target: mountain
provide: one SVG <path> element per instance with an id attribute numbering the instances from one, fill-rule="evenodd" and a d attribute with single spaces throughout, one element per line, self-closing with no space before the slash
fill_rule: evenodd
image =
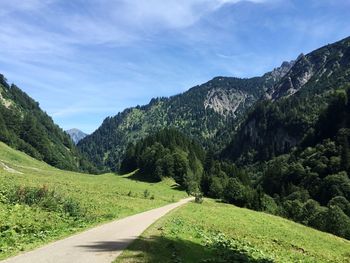
<path id="1" fill-rule="evenodd" d="M 66 132 L 71 138 L 76 145 L 80 140 L 81 140 L 87 136 L 87 134 L 86 134 L 80 130 L 75 128 L 71 129 L 70 129 L 66 131 Z"/>
<path id="2" fill-rule="evenodd" d="M 32 99 L 28 95 L 15 85 L 9 85 L 4 76 L 0 74 L 0 140 L 4 142 L 13 148 L 20 150 L 39 160 L 42 160 L 53 166 L 64 169 L 73 170 L 90 169 L 91 167 L 87 161 L 82 156 L 67 134 L 61 128 L 55 124 L 51 118 L 39 107 L 39 103 Z"/>
<path id="3" fill-rule="evenodd" d="M 96 131 L 79 142 L 77 147 L 95 164 L 101 169 L 107 169 L 118 170 L 120 162 L 128 144 L 133 143 L 155 131 L 165 128 L 175 128 L 194 139 L 207 148 L 220 149 L 230 141 L 234 128 L 250 107 L 269 89 L 286 74 L 294 62 L 289 63 L 283 63 L 281 67 L 260 77 L 243 79 L 231 77 L 217 77 L 201 85 L 196 86 L 185 92 L 168 98 L 154 98 L 146 106 L 139 106 L 127 109 L 113 117 L 107 117 Z"/>
<path id="4" fill-rule="evenodd" d="M 306 55 L 301 55 L 286 75 L 272 88 L 267 91 L 267 99 L 259 101 L 247 115 L 239 127 L 232 141 L 220 155 L 228 161 L 233 162 L 246 171 L 247 177 L 251 179 L 251 185 L 254 190 L 237 187 L 238 183 L 231 188 L 226 181 L 221 179 L 219 186 L 215 185 L 216 181 L 212 178 L 208 179 L 209 189 L 213 188 L 218 189 L 226 187 L 219 198 L 225 198 L 225 194 L 232 192 L 234 198 L 225 200 L 231 203 L 256 209 L 264 209 L 274 204 L 271 212 L 288 218 L 306 225 L 350 239 L 350 134 L 350 37 L 333 44 L 325 46 Z M 265 199 L 252 198 L 251 190 L 257 196 L 262 193 L 267 194 L 271 198 L 268 205 L 262 205 Z M 242 189 L 243 195 L 235 189 Z"/>
<path id="5" fill-rule="evenodd" d="M 290 70 L 281 79 L 276 85 L 270 87 L 267 91 L 267 99 L 259 101 L 251 110 L 239 127 L 235 136 L 232 141 L 223 152 L 223 156 L 235 161 L 239 160 L 244 163 L 262 160 L 267 160 L 277 155 L 288 152 L 291 148 L 300 144 L 304 137 L 313 132 L 314 126 L 322 111 L 326 109 L 333 97 L 332 93 L 338 89 L 346 87 L 350 81 L 350 37 L 333 44 L 327 45 L 306 55 L 300 55 Z"/>
<path id="6" fill-rule="evenodd" d="M 337 84 L 338 79 L 343 77 L 344 73 L 348 75 L 349 57 L 349 46 L 350 44 L 349 37 L 336 43 L 327 45 L 312 52 L 307 55 L 301 54 L 291 69 L 282 79 L 278 84 L 271 88 L 268 92 L 272 99 L 275 100 L 279 98 L 291 95 L 295 93 L 299 90 L 304 87 L 311 89 L 315 86 L 323 85 L 324 86 Z M 344 81 L 343 79 L 338 81 Z"/>

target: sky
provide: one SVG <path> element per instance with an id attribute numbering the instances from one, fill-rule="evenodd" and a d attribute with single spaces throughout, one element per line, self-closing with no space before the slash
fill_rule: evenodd
<path id="1" fill-rule="evenodd" d="M 321 46 L 337 41 L 350 35 L 350 0 L 166 0 L 0 0 L 0 73 L 4 74 L 10 83 L 14 83 L 40 103 L 41 108 L 47 112 L 62 129 L 78 128 L 87 133 L 93 132 L 107 116 L 113 116 L 127 107 L 146 104 L 154 97 L 170 96 L 187 90 L 193 86 L 203 83 L 216 76 L 252 77 L 261 75 L 279 66 L 282 62 L 294 59 L 301 53 L 305 54 Z"/>

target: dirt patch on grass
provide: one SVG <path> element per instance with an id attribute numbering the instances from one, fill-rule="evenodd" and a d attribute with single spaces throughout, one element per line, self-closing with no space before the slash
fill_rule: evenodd
<path id="1" fill-rule="evenodd" d="M 10 173 L 20 174 L 24 174 L 23 173 L 12 168 L 8 166 L 4 163 L 0 161 L 0 166 L 2 166 L 2 168 L 6 171 Z"/>

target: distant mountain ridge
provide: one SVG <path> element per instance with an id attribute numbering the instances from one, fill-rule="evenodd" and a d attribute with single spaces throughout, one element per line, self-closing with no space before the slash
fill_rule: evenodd
<path id="1" fill-rule="evenodd" d="M 74 128 L 72 129 L 66 130 L 67 135 L 68 134 L 75 144 L 76 144 L 81 140 L 87 136 L 88 134 L 85 133 L 78 129 Z"/>
<path id="2" fill-rule="evenodd" d="M 242 79 L 233 77 L 216 77 L 206 83 L 194 87 L 183 93 L 167 98 L 153 98 L 148 105 L 135 107 L 127 109 L 113 117 L 107 117 L 96 131 L 79 142 L 77 147 L 95 164 L 102 169 L 118 170 L 120 161 L 128 144 L 134 143 L 159 129 L 168 128 L 176 128 L 208 148 L 221 149 L 229 142 L 235 129 L 247 110 L 281 79 L 293 65 L 293 61 L 283 63 L 280 67 L 259 77 Z"/>
<path id="3" fill-rule="evenodd" d="M 231 156 L 246 152 L 251 145 L 261 145 L 258 147 L 275 148 L 267 150 L 260 148 L 259 155 L 267 151 L 271 154 L 282 153 L 300 141 L 307 127 L 311 126 L 316 120 L 320 110 L 327 106 L 326 98 L 327 90 L 331 89 L 348 81 L 349 73 L 349 38 L 320 48 L 306 55 L 300 54 L 296 60 L 289 62 L 283 62 L 281 66 L 259 77 L 243 79 L 231 77 L 217 77 L 201 85 L 194 87 L 183 93 L 167 98 L 155 98 L 147 105 L 127 109 L 113 117 L 106 118 L 101 126 L 92 134 L 79 142 L 78 146 L 90 159 L 93 163 L 104 169 L 118 170 L 120 160 L 128 144 L 134 143 L 159 129 L 170 127 L 175 128 L 201 143 L 205 147 L 218 151 L 226 147 L 226 151 Z M 309 111 L 308 120 L 300 120 L 297 116 L 287 115 L 280 120 L 279 130 L 270 127 L 261 134 L 256 133 L 261 130 L 251 116 L 260 112 L 267 114 L 273 114 L 265 104 L 280 106 L 287 97 L 295 98 L 288 103 L 296 103 L 295 107 L 301 106 L 297 111 Z M 252 131 L 251 143 L 242 137 L 249 136 L 248 131 Z M 293 133 L 296 125 L 300 125 L 302 131 Z M 233 137 L 235 146 L 227 146 Z M 312 98 L 315 94 L 325 94 L 320 97 Z M 298 97 L 309 98 L 299 102 Z M 260 141 L 268 142 L 272 144 L 259 143 Z M 272 141 L 265 140 L 268 136 Z M 265 154 L 267 159 L 270 154 Z M 244 141 L 248 144 L 240 143 Z"/>

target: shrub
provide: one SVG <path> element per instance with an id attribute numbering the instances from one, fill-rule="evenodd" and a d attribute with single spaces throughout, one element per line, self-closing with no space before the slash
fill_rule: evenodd
<path id="1" fill-rule="evenodd" d="M 341 196 L 336 196 L 329 201 L 328 206 L 335 206 L 335 205 L 342 209 L 343 212 L 349 217 L 350 217 L 350 203 L 345 197 Z"/>
<path id="2" fill-rule="evenodd" d="M 229 203 L 234 204 L 241 207 L 247 206 L 248 203 L 249 205 L 249 195 L 247 187 L 246 187 L 240 183 L 238 179 L 234 178 L 230 178 L 226 187 L 225 186 L 224 195 L 224 200 Z"/>
<path id="3" fill-rule="evenodd" d="M 200 204 L 203 203 L 203 194 L 199 192 L 198 192 L 194 194 L 195 198 L 195 203 L 196 203 Z"/>
<path id="4" fill-rule="evenodd" d="M 317 220 L 319 215 L 322 211 L 322 209 L 318 202 L 312 199 L 309 199 L 303 206 L 303 212 L 302 220 L 301 222 L 306 225 L 310 225 Z"/>
<path id="5" fill-rule="evenodd" d="M 303 203 L 298 200 L 288 200 L 283 203 L 284 213 L 286 217 L 292 219 L 296 221 L 301 222 L 303 218 Z"/>
<path id="6" fill-rule="evenodd" d="M 14 187 L 3 192 L 4 197 L 2 199 L 12 204 L 24 204 L 30 206 L 37 206 L 43 209 L 48 211 L 52 211 L 66 214 L 72 217 L 76 217 L 76 218 L 85 216 L 85 211 L 78 202 L 71 198 L 65 198 L 54 191 L 49 189 L 45 184 L 41 187 L 26 187 L 20 186 Z"/>
<path id="7" fill-rule="evenodd" d="M 63 205 L 63 209 L 64 213 L 65 213 L 73 217 L 75 217 L 77 218 L 85 214 L 80 205 L 80 204 L 71 198 L 67 198 L 69 199 L 64 200 Z"/>
<path id="8" fill-rule="evenodd" d="M 350 218 L 346 216 L 342 210 L 337 206 L 330 206 L 326 215 L 326 231 L 345 238 L 350 239 Z"/>
<path id="9" fill-rule="evenodd" d="M 264 194 L 261 199 L 261 210 L 271 214 L 277 215 L 280 213 L 280 209 L 274 199 L 268 195 Z"/>
<path id="10" fill-rule="evenodd" d="M 150 191 L 148 189 L 144 190 L 144 194 L 143 192 L 144 198 L 148 198 L 150 195 Z"/>
<path id="11" fill-rule="evenodd" d="M 224 190 L 227 184 L 227 179 L 224 177 L 221 178 L 217 176 L 214 176 L 211 181 L 211 183 L 209 187 L 209 195 L 212 197 L 216 198 L 220 198 L 223 196 Z"/>

